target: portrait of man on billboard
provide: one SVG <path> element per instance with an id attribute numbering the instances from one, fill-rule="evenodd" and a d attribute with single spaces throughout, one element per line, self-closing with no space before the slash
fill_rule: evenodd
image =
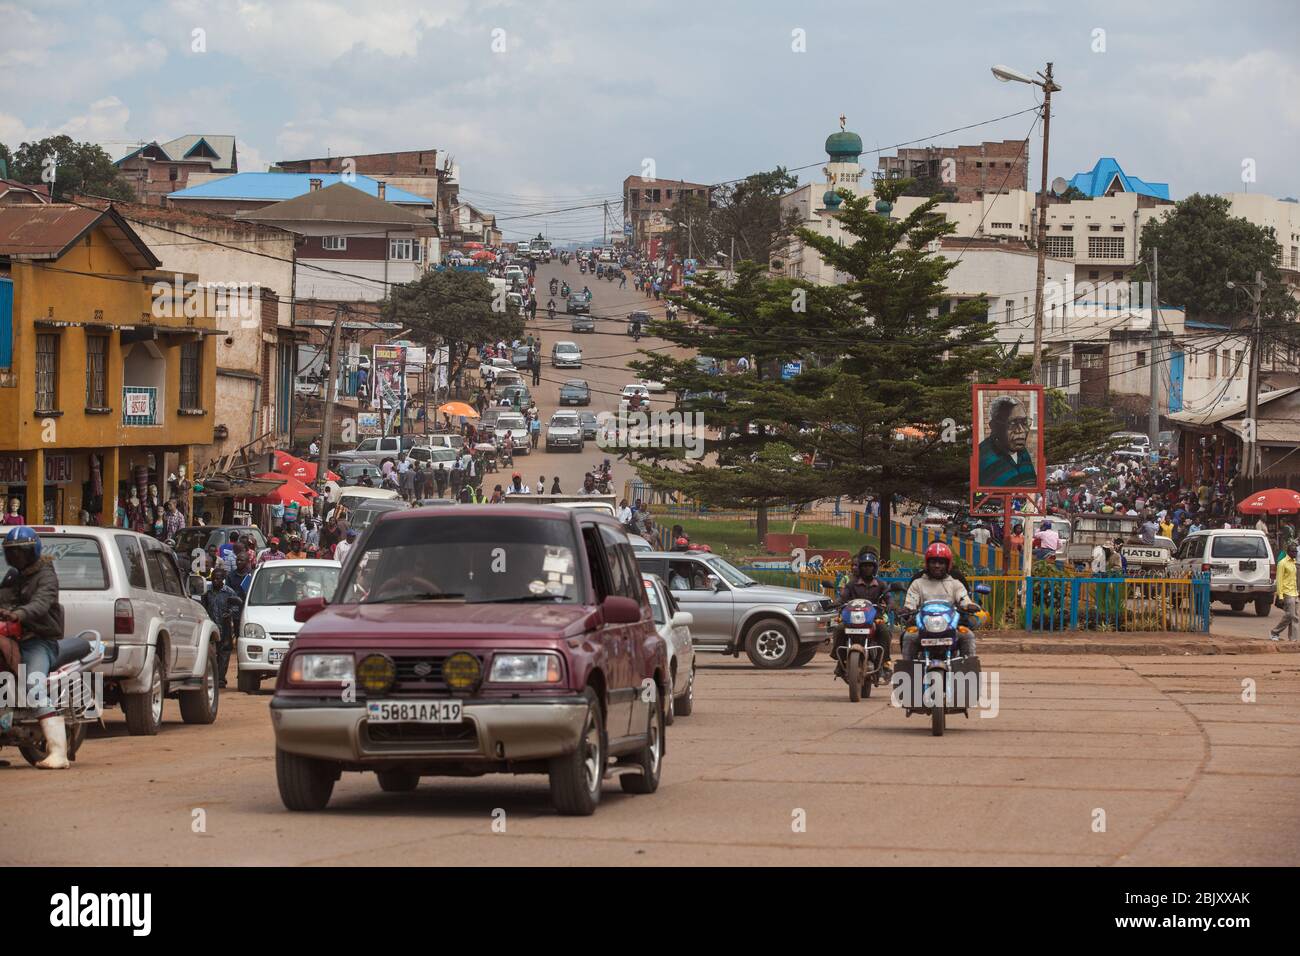
<path id="1" fill-rule="evenodd" d="M 982 430 L 983 437 L 978 446 L 978 487 L 985 488 L 1038 487 L 1039 482 L 1035 459 L 1036 443 L 1033 439 L 1036 433 L 1035 413 L 1037 395 L 1032 391 L 1004 393 L 981 392 L 977 411 L 984 426 Z"/>

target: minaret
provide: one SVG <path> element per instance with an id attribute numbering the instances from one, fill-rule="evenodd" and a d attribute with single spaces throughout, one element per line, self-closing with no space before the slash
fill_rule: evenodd
<path id="1" fill-rule="evenodd" d="M 826 139 L 825 147 L 829 160 L 824 169 L 827 179 L 827 190 L 823 197 L 823 204 L 828 211 L 835 211 L 843 200 L 834 193 L 839 190 L 857 195 L 862 174 L 859 158 L 863 149 L 862 141 L 858 134 L 845 130 L 846 116 L 840 114 L 840 131 L 833 133 Z"/>

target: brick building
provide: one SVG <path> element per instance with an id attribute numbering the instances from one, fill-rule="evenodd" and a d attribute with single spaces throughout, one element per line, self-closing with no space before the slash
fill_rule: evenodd
<path id="1" fill-rule="evenodd" d="M 712 185 L 676 180 L 646 179 L 636 174 L 626 178 L 623 184 L 623 214 L 625 222 L 631 225 L 630 242 L 639 249 L 648 250 L 651 239 L 672 229 L 671 211 L 685 195 L 707 201 L 711 198 Z"/>
<path id="2" fill-rule="evenodd" d="M 987 141 L 977 145 L 946 147 L 932 146 L 900 149 L 895 156 L 880 156 L 875 179 L 914 178 L 928 177 L 954 189 L 959 202 L 970 202 L 988 195 L 1028 189 L 1028 144 L 1026 140 L 1006 140 L 999 142 Z"/>
<path id="3" fill-rule="evenodd" d="M 192 174 L 238 174 L 237 148 L 234 135 L 210 135 L 188 134 L 165 143 L 152 142 L 138 148 L 113 164 L 120 169 L 122 178 L 134 188 L 138 202 L 156 206 L 164 205 L 167 194 L 187 188 Z"/>

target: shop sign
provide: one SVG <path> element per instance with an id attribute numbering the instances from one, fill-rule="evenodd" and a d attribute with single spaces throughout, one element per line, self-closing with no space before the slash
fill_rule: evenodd
<path id="1" fill-rule="evenodd" d="M 73 480 L 73 464 L 71 455 L 45 455 L 45 484 L 66 484 Z M 27 464 L 25 459 L 11 456 L 0 457 L 0 484 L 27 484 Z"/>

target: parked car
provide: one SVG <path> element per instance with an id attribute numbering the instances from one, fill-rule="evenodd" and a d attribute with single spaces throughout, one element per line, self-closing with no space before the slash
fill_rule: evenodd
<path id="1" fill-rule="evenodd" d="M 649 540 L 641 535 L 629 532 L 628 535 L 629 541 L 635 552 L 648 551 L 652 551 L 656 550 Z"/>
<path id="2" fill-rule="evenodd" d="M 497 447 L 502 448 L 507 432 L 512 436 L 514 455 L 525 455 L 529 453 L 529 441 L 528 426 L 521 414 L 515 413 L 508 413 L 500 416 L 497 421 L 494 433 Z"/>
<path id="3" fill-rule="evenodd" d="M 189 595 L 172 550 L 154 538 L 122 529 L 78 526 L 32 526 L 42 543 L 42 558 L 51 560 L 59 580 L 59 600 L 64 610 L 66 635 L 92 630 L 98 631 L 107 647 L 103 659 L 92 670 L 104 675 L 104 704 L 122 707 L 129 735 L 155 735 L 162 726 L 165 698 L 178 698 L 183 722 L 209 725 L 216 720 L 219 704 L 216 627 L 200 603 Z M 0 579 L 10 570 L 0 551 Z"/>
<path id="4" fill-rule="evenodd" d="M 249 585 L 239 633 L 236 639 L 237 687 L 243 693 L 255 693 L 264 679 L 275 675 L 284 657 L 301 627 L 294 617 L 294 609 L 299 600 L 332 595 L 337 584 L 341 563 L 331 560 L 287 559 L 264 564 L 255 569 Z"/>
<path id="5" fill-rule="evenodd" d="M 381 515 L 390 511 L 405 510 L 410 508 L 409 504 L 399 497 L 392 499 L 370 499 L 360 502 L 352 512 L 349 518 L 349 528 L 356 530 L 359 534 L 368 528 Z"/>
<path id="6" fill-rule="evenodd" d="M 457 450 L 464 447 L 464 438 L 458 434 L 436 433 L 422 436 L 421 446 L 435 448 L 446 448 Z"/>
<path id="7" fill-rule="evenodd" d="M 833 602 L 823 594 L 759 583 L 717 555 L 654 551 L 635 554 L 641 569 L 662 578 L 681 607 L 693 616 L 691 632 L 696 651 L 739 655 L 743 650 L 755 666 L 767 669 L 803 666 L 815 656 L 818 648 L 827 641 L 834 619 Z"/>
<path id="8" fill-rule="evenodd" d="M 552 802 L 561 815 L 591 815 L 600 802 L 603 780 L 616 774 L 625 792 L 653 793 L 659 784 L 664 748 L 665 697 L 669 697 L 667 647 L 655 629 L 650 607 L 626 536 L 615 520 L 593 512 L 506 504 L 418 510 L 385 515 L 360 540 L 361 551 L 349 559 L 335 596 L 299 602 L 295 616 L 305 623 L 280 670 L 271 706 L 279 793 L 288 810 L 323 810 L 342 771 L 376 772 L 381 790 L 413 791 L 423 776 L 480 774 L 486 772 L 549 774 Z M 510 554 L 511 574 L 492 573 L 503 553 Z"/>
<path id="9" fill-rule="evenodd" d="M 512 353 L 512 362 L 517 370 L 531 367 L 530 359 L 533 350 L 526 346 L 521 346 L 514 349 Z"/>
<path id="10" fill-rule="evenodd" d="M 571 323 L 570 321 L 571 332 L 576 333 L 586 332 L 588 333 L 595 332 L 595 321 L 589 312 L 572 314 Z"/>
<path id="11" fill-rule="evenodd" d="M 503 389 L 510 387 L 524 385 L 524 381 L 521 375 L 513 369 L 508 372 L 503 371 L 496 376 L 495 385 L 498 396 Z"/>
<path id="12" fill-rule="evenodd" d="M 349 462 L 336 464 L 332 470 L 339 474 L 342 486 L 358 485 L 363 477 L 369 476 L 376 485 L 381 479 L 382 473 L 379 466 L 363 462 Z"/>
<path id="13" fill-rule="evenodd" d="M 522 384 L 511 385 L 498 392 L 499 400 L 506 400 L 512 405 L 516 405 L 520 408 L 526 408 L 533 400 L 528 386 Z"/>
<path id="14" fill-rule="evenodd" d="M 568 341 L 554 343 L 551 358 L 551 366 L 558 368 L 580 368 L 582 364 L 582 352 L 575 342 Z"/>
<path id="15" fill-rule="evenodd" d="M 560 406 L 569 405 L 591 405 L 591 393 L 589 384 L 584 380 L 566 380 L 561 387 L 559 395 L 559 402 Z M 591 437 L 595 438 L 594 433 Z"/>
<path id="16" fill-rule="evenodd" d="M 365 501 L 374 500 L 395 500 L 400 498 L 400 494 L 395 490 L 376 487 L 357 486 L 342 489 L 338 503 L 342 507 L 351 513 Z"/>
<path id="17" fill-rule="evenodd" d="M 599 429 L 599 422 L 595 414 L 589 411 L 584 411 L 579 413 L 579 417 L 582 427 L 584 440 L 596 440 Z"/>
<path id="18" fill-rule="evenodd" d="M 546 440 L 546 450 L 571 449 L 580 453 L 584 450 L 584 442 L 580 420 L 577 413 L 557 411 L 552 417 L 547 427 Z"/>
<path id="19" fill-rule="evenodd" d="M 690 627 L 693 620 L 691 613 L 682 611 L 659 577 L 643 572 L 642 577 L 650 603 L 656 627 L 668 650 L 668 662 L 672 692 L 669 698 L 665 723 L 671 725 L 677 716 L 690 716 L 693 711 L 694 685 L 696 668 Z"/>
<path id="20" fill-rule="evenodd" d="M 1256 615 L 1266 617 L 1270 615 L 1276 587 L 1276 563 L 1271 542 L 1265 533 L 1255 529 L 1213 529 L 1188 535 L 1177 549 L 1169 565 L 1168 573 L 1173 577 L 1207 572 L 1210 576 L 1211 600 L 1228 604 L 1235 611 L 1242 611 L 1247 603 L 1253 602 Z"/>
<path id="21" fill-rule="evenodd" d="M 448 447 L 422 447 L 413 448 L 409 454 L 410 459 L 414 462 L 419 462 L 422 469 L 436 468 L 440 462 L 446 468 L 450 468 L 452 463 L 458 458 L 458 451 Z"/>
<path id="22" fill-rule="evenodd" d="M 331 455 L 331 461 L 342 464 L 356 462 L 380 465 L 387 458 L 396 459 L 401 452 L 408 451 L 417 445 L 422 436 L 414 435 L 405 435 L 401 436 L 373 437 L 362 440 L 354 449 Z"/>
<path id="23" fill-rule="evenodd" d="M 259 550 L 267 546 L 266 539 L 259 527 L 252 525 L 232 525 L 194 526 L 183 528 L 176 535 L 174 549 L 184 566 L 189 566 L 192 560 L 199 557 L 200 551 L 206 554 L 208 547 L 217 547 L 229 541 L 229 536 L 232 531 L 244 535 L 251 536 Z"/>
<path id="24" fill-rule="evenodd" d="M 667 387 L 665 383 L 651 379 L 643 380 L 638 384 L 643 385 L 650 393 L 659 394 L 666 393 Z"/>

